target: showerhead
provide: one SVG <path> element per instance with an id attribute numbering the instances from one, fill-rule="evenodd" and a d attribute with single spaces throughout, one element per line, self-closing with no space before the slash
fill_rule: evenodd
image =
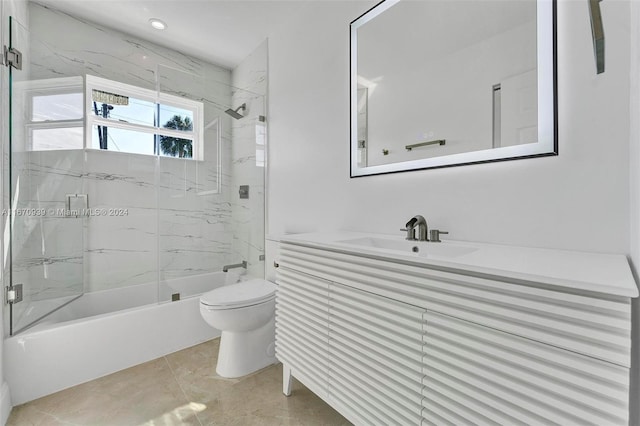
<path id="1" fill-rule="evenodd" d="M 245 111 L 246 109 L 246 103 L 243 103 L 243 104 L 234 110 L 230 108 L 225 111 L 228 114 L 232 117 L 236 119 L 240 119 L 244 117 L 244 115 L 238 112 L 240 110 Z"/>

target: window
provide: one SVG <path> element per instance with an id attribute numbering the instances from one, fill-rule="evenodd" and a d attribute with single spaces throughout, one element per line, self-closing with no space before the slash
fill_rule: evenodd
<path id="1" fill-rule="evenodd" d="M 143 154 L 195 159 L 202 159 L 203 121 L 203 104 L 198 102 L 129 85 L 92 76 L 87 76 L 85 98 L 87 111 L 85 127 L 87 136 L 86 146 L 90 148 Z"/>
<path id="2" fill-rule="evenodd" d="M 81 77 L 71 77 L 39 80 L 22 82 L 14 86 L 18 93 L 22 92 L 25 105 L 25 125 L 27 145 L 25 149 L 33 151 L 73 149 L 80 149 L 84 148 L 83 125 L 83 82 Z"/>

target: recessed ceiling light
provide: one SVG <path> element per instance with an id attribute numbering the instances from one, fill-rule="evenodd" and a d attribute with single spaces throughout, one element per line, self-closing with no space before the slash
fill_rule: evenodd
<path id="1" fill-rule="evenodd" d="M 149 19 L 149 22 L 152 27 L 159 30 L 163 30 L 167 28 L 167 24 L 161 20 L 156 18 L 153 18 Z"/>

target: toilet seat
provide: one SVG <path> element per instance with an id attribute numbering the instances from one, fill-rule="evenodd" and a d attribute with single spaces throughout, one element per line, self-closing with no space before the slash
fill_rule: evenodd
<path id="1" fill-rule="evenodd" d="M 200 297 L 200 303 L 212 309 L 228 309 L 244 307 L 258 304 L 275 298 L 276 285 L 262 279 L 254 279 L 246 281 L 221 287 L 206 293 Z"/>

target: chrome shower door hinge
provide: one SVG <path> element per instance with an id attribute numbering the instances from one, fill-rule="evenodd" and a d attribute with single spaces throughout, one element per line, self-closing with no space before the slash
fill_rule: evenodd
<path id="1" fill-rule="evenodd" d="M 5 299 L 7 304 L 14 304 L 23 301 L 23 284 L 15 284 L 10 286 L 5 287 Z"/>
<path id="2" fill-rule="evenodd" d="M 22 70 L 22 53 L 18 50 L 14 48 L 9 48 L 6 46 L 4 46 L 4 50 L 2 58 L 3 64 L 9 67 L 12 67 L 18 70 Z"/>

